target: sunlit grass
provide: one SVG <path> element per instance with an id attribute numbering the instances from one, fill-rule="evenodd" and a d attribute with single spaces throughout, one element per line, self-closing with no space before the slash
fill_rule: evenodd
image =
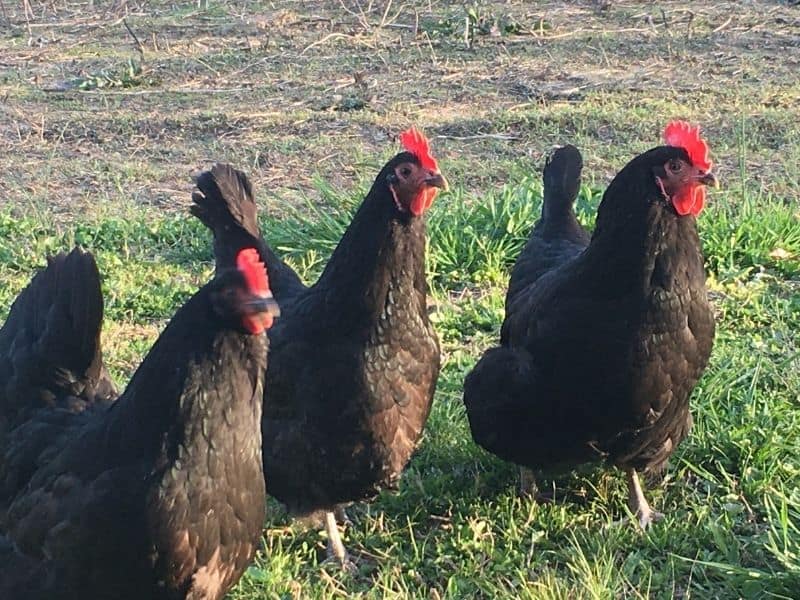
<path id="1" fill-rule="evenodd" d="M 283 510 L 272 501 L 264 552 L 231 596 L 239 600 L 292 597 L 328 598 L 344 593 L 371 597 L 489 598 L 514 595 L 524 598 L 670 597 L 677 594 L 713 597 L 776 595 L 790 598 L 800 579 L 799 545 L 800 419 L 796 400 L 800 392 L 800 300 L 796 257 L 800 251 L 800 233 L 796 216 L 776 199 L 729 196 L 712 204 L 700 221 L 713 300 L 718 316 L 718 333 L 711 364 L 694 395 L 695 430 L 677 452 L 663 482 L 651 482 L 649 495 L 669 516 L 645 536 L 632 527 L 612 527 L 613 521 L 624 516 L 624 484 L 617 473 L 590 469 L 554 480 L 558 501 L 541 507 L 516 497 L 516 470 L 473 445 L 460 399 L 463 377 L 483 350 L 497 339 L 507 275 L 540 209 L 540 182 L 528 178 L 477 199 L 459 188 L 441 196 L 430 213 L 428 261 L 434 321 L 442 341 L 444 364 L 433 411 L 421 446 L 404 477 L 400 493 L 383 495 L 372 505 L 355 507 L 345 541 L 361 562 L 358 575 L 346 575 L 320 564 L 324 539 L 317 531 L 291 524 Z M 105 347 L 114 374 L 123 383 L 176 307 L 212 274 L 209 236 L 192 218 L 138 210 L 122 218 L 108 217 L 59 227 L 38 216 L 19 220 L 0 213 L 0 300 L 4 311 L 45 255 L 79 243 L 97 254 L 106 300 Z M 345 193 L 320 184 L 318 201 L 284 212 L 282 219 L 261 219 L 266 236 L 310 282 L 319 273 L 361 198 L 362 188 Z M 599 197 L 598 190 L 584 188 L 578 203 L 580 218 L 590 226 Z"/>

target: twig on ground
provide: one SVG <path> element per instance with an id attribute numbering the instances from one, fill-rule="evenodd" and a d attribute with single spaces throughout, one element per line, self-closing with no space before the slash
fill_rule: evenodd
<path id="1" fill-rule="evenodd" d="M 227 80 L 230 80 L 242 74 L 256 66 L 263 63 L 268 62 L 273 62 L 275 58 L 271 55 L 263 57 L 249 63 L 243 67 L 228 74 L 226 77 Z"/>
<path id="2" fill-rule="evenodd" d="M 200 58 L 196 58 L 192 59 L 207 69 L 211 72 L 216 76 L 219 77 L 221 73 L 206 62 Z"/>
<path id="3" fill-rule="evenodd" d="M 133 39 L 135 43 L 135 46 L 140 55 L 142 63 L 146 62 L 145 61 L 144 48 L 142 44 L 127 22 L 123 17 L 122 22 L 130 35 Z"/>
<path id="4" fill-rule="evenodd" d="M 305 47 L 300 53 L 300 56 L 303 56 L 309 50 L 315 47 L 323 44 L 332 39 L 340 39 L 342 38 L 355 41 L 358 41 L 363 44 L 370 47 L 375 47 L 370 44 L 362 40 L 359 40 L 354 36 L 336 32 L 329 34 Z"/>
<path id="5" fill-rule="evenodd" d="M 425 40 L 430 51 L 432 59 L 432 63 L 436 66 L 438 66 L 439 62 L 430 37 L 427 32 L 428 31 L 424 32 L 425 36 Z"/>
<path id="6" fill-rule="evenodd" d="M 732 21 L 733 16 L 729 16 L 727 20 L 726 20 L 720 25 L 714 29 L 713 28 L 712 33 L 717 33 L 721 31 L 727 27 Z"/>
<path id="7" fill-rule="evenodd" d="M 393 0 L 388 0 L 388 1 L 380 22 L 379 27 L 384 27 L 387 22 L 387 17 L 393 3 Z"/>

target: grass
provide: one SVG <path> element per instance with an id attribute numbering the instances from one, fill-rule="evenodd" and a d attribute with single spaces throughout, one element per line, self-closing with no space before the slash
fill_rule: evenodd
<path id="1" fill-rule="evenodd" d="M 800 96 L 797 10 L 784 3 L 654 3 L 473 2 L 466 5 L 424 1 L 404 3 L 297 2 L 119 3 L 106 10 L 60 2 L 2 7 L 0 21 L 10 25 L 0 39 L 0 138 L 7 149 L 0 186 L 0 318 L 47 254 L 80 244 L 94 251 L 105 280 L 106 320 L 103 339 L 108 363 L 117 381 L 124 384 L 177 306 L 212 274 L 210 239 L 186 213 L 192 174 L 218 158 L 233 162 L 253 175 L 268 239 L 308 281 L 318 274 L 377 169 L 394 150 L 394 135 L 412 121 L 427 131 L 453 188 L 438 198 L 430 213 L 428 262 L 435 324 L 442 342 L 444 365 L 430 422 L 398 492 L 353 509 L 345 541 L 359 560 L 359 573 L 347 576 L 323 564 L 324 535 L 290 522 L 278 504 L 270 503 L 264 550 L 230 597 L 236 600 L 271 598 L 727 598 L 796 597 L 800 584 L 800 222 L 796 201 L 800 187 Z M 611 523 L 624 516 L 625 485 L 618 473 L 589 469 L 550 481 L 559 501 L 539 507 L 516 497 L 516 471 L 473 445 L 459 397 L 464 376 L 498 334 L 508 273 L 540 208 L 542 159 L 553 143 L 573 142 L 583 150 L 587 172 L 577 207 L 581 221 L 591 227 L 602 187 L 627 159 L 654 144 L 665 120 L 678 116 L 704 123 L 724 189 L 713 194 L 699 224 L 719 328 L 711 363 L 693 396 L 694 430 L 675 455 L 663 481 L 648 484 L 648 495 L 669 517 L 646 534 Z M 125 17 L 140 47 L 118 19 Z"/>
<path id="2" fill-rule="evenodd" d="M 539 208 L 541 190 L 538 181 L 523 181 L 474 202 L 458 188 L 440 197 L 431 212 L 429 257 L 436 325 L 442 340 L 445 360 L 434 409 L 421 447 L 405 476 L 400 493 L 355 509 L 346 542 L 362 562 L 358 575 L 344 575 L 320 565 L 324 540 L 317 531 L 290 524 L 282 510 L 272 503 L 264 551 L 231 598 L 244 599 L 360 594 L 366 597 L 601 597 L 640 596 L 757 597 L 768 593 L 791 598 L 800 580 L 800 498 L 796 492 L 800 478 L 800 417 L 796 407 L 800 381 L 800 302 L 797 261 L 775 257 L 775 247 L 796 258 L 800 250 L 797 220 L 781 201 L 717 194 L 700 221 L 713 295 L 719 318 L 719 331 L 711 365 L 694 397 L 696 423 L 691 438 L 680 448 L 664 481 L 649 492 L 670 517 L 645 536 L 632 527 L 612 527 L 612 521 L 623 516 L 624 486 L 618 474 L 594 470 L 563 476 L 554 483 L 561 498 L 554 505 L 536 506 L 517 497 L 515 470 L 473 446 L 459 398 L 463 375 L 495 337 L 501 320 L 505 277 Z M 199 225 L 180 216 L 164 216 L 140 208 L 121 219 L 109 217 L 93 222 L 80 222 L 52 236 L 43 220 L 0 218 L 0 276 L 5 283 L 1 304 L 6 307 L 45 254 L 78 242 L 94 250 L 104 277 L 107 312 L 106 350 L 114 375 L 124 380 L 177 306 L 212 272 L 208 237 Z M 323 187 L 317 193 L 323 201 L 292 210 L 282 220 L 263 219 L 263 228 L 305 278 L 315 278 L 359 200 L 361 189 L 345 195 Z M 581 216 L 589 221 L 599 196 L 595 190 L 585 188 L 579 202 Z"/>

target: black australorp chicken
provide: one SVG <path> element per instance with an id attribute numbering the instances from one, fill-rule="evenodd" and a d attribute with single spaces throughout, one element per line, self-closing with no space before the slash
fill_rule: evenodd
<path id="1" fill-rule="evenodd" d="M 268 493 L 287 505 L 295 516 L 324 511 L 330 554 L 346 566 L 349 562 L 337 529 L 334 513 L 341 504 L 372 498 L 381 488 L 394 486 L 416 446 L 429 413 L 440 366 L 438 341 L 426 313 L 425 242 L 424 213 L 445 183 L 423 135 L 412 129 L 400 135 L 404 150 L 383 167 L 317 282 L 308 288 L 262 241 L 258 247 L 271 275 L 275 297 L 281 306 L 282 317 L 270 333 L 271 345 L 263 419 L 264 469 Z M 260 236 L 255 219 L 244 214 L 240 225 L 254 237 Z M 250 190 L 243 174 L 240 185 Z"/>
<path id="2" fill-rule="evenodd" d="M 237 581 L 257 550 L 265 515 L 260 426 L 267 347 L 266 331 L 278 310 L 269 290 L 265 270 L 255 250 L 229 247 L 223 257 L 217 256 L 217 275 L 179 309 L 131 379 L 127 389 L 109 409 L 76 413 L 59 407 L 41 409 L 9 434 L 0 469 L 9 464 L 37 465 L 24 487 L 18 490 L 1 520 L 3 537 L 0 541 L 0 597 L 20 599 L 219 599 Z M 229 209 L 234 211 L 238 198 L 223 198 L 209 189 L 204 206 L 197 209 L 214 232 L 218 247 L 224 243 Z M 72 311 L 80 311 L 79 297 L 93 297 L 99 277 L 87 267 L 85 279 L 59 279 L 57 296 L 73 297 Z M 47 339 L 50 345 L 68 342 L 37 335 L 36 327 L 45 327 L 46 303 L 41 303 L 41 316 L 28 321 L 34 324 L 31 339 Z M 28 287 L 27 297 L 36 297 L 52 275 L 53 264 Z M 69 342 L 86 348 L 98 336 L 99 320 L 83 331 L 84 341 Z M 53 348 L 35 346 L 18 350 L 48 357 Z M 14 354 L 11 348 L 3 348 L 4 357 Z M 48 436 L 49 446 L 34 436 Z M 28 451 L 35 455 L 20 459 Z"/>
<path id="3" fill-rule="evenodd" d="M 694 219 L 704 206 L 706 184 L 715 184 L 705 141 L 686 123 L 674 122 L 665 129 L 666 144 L 634 158 L 611 182 L 599 207 L 595 232 L 585 250 L 572 207 L 580 168 L 578 154 L 565 147 L 546 168 L 544 213 L 513 275 L 499 347 L 488 351 L 465 380 L 464 400 L 475 442 L 501 458 L 535 470 L 563 469 L 603 459 L 627 471 L 631 509 L 644 527 L 660 515 L 651 510 L 640 487 L 636 471 L 660 470 L 690 428 L 689 396 L 708 361 L 714 337 L 714 318 L 707 299 L 702 251 Z"/>

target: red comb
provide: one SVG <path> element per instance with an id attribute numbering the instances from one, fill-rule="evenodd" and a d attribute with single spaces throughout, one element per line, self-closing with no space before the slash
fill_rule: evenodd
<path id="1" fill-rule="evenodd" d="M 684 148 L 687 152 L 694 166 L 704 171 L 710 170 L 713 164 L 708 155 L 709 151 L 706 141 L 700 137 L 700 126 L 693 127 L 688 123 L 684 121 L 672 121 L 664 129 L 664 139 L 667 145 L 671 146 Z"/>
<path id="2" fill-rule="evenodd" d="M 400 141 L 404 149 L 416 156 L 423 168 L 437 171 L 438 167 L 437 162 L 430 153 L 430 148 L 428 139 L 418 130 L 413 126 L 400 134 Z"/>
<path id="3" fill-rule="evenodd" d="M 250 292 L 256 295 L 263 296 L 271 295 L 265 266 L 260 260 L 258 252 L 253 248 L 248 248 L 240 251 L 237 256 L 236 260 L 237 268 L 244 276 Z"/>

